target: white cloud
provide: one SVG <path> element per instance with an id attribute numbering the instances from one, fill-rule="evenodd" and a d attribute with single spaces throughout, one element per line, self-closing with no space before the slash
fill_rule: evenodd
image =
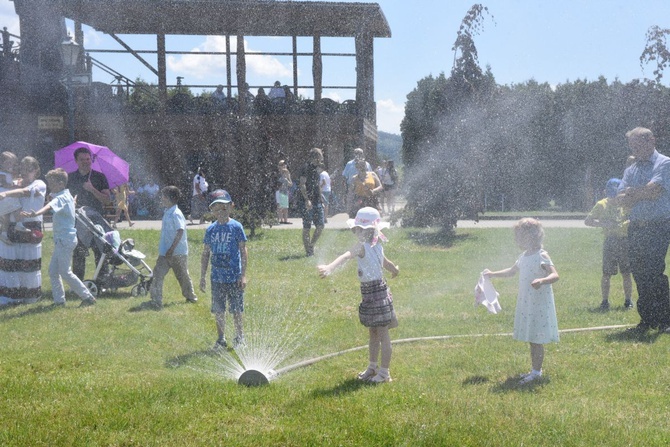
<path id="1" fill-rule="evenodd" d="M 105 34 L 90 28 L 84 28 L 84 42 L 86 47 L 100 46 L 104 41 Z"/>
<path id="2" fill-rule="evenodd" d="M 6 1 L 0 1 L 0 28 L 6 27 L 9 32 L 15 35 L 19 35 L 20 33 L 19 19 L 14 10 L 14 4 Z"/>
<path id="3" fill-rule="evenodd" d="M 323 97 L 332 99 L 333 100 L 337 102 L 342 102 L 343 100 L 342 96 L 337 92 L 333 91 L 327 91 L 323 96 Z"/>
<path id="4" fill-rule="evenodd" d="M 271 79 L 290 78 L 293 76 L 292 65 L 287 67 L 274 57 L 266 55 L 258 55 L 246 54 L 246 61 L 247 69 L 252 73 L 262 77 Z"/>
<path id="5" fill-rule="evenodd" d="M 395 104 L 392 99 L 381 99 L 376 101 L 377 107 L 377 123 L 378 129 L 382 131 L 396 134 L 400 134 L 400 124 L 404 116 L 405 109 L 403 105 Z"/>
<path id="6" fill-rule="evenodd" d="M 190 54 L 181 56 L 168 56 L 167 65 L 170 70 L 181 75 L 201 80 L 211 78 L 222 79 L 226 74 L 226 59 L 224 55 L 194 55 Z M 292 77 L 292 66 L 285 66 L 276 58 L 264 55 L 254 55 L 255 50 L 249 49 L 246 40 L 244 44 L 246 56 L 247 75 L 255 75 L 269 79 Z M 190 51 L 197 52 L 225 52 L 226 45 L 224 36 L 207 36 L 204 42 Z M 237 44 L 237 38 L 233 36 L 230 40 L 231 51 L 235 52 Z M 232 56 L 231 61 L 231 71 L 235 71 L 236 58 Z"/>

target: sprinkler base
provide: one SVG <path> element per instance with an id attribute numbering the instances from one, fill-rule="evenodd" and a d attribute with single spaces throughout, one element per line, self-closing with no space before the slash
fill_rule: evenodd
<path id="1" fill-rule="evenodd" d="M 249 386 L 253 386 L 268 385 L 269 381 L 268 377 L 260 371 L 249 369 L 244 372 L 238 379 L 238 384 L 243 385 Z"/>

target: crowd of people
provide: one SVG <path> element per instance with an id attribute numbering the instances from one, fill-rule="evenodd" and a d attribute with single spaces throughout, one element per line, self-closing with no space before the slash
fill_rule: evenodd
<path id="1" fill-rule="evenodd" d="M 74 152 L 77 169 L 69 173 L 58 167 L 45 175 L 48 186 L 40 179 L 41 169 L 35 157 L 25 157 L 19 162 L 14 153 L 0 153 L 0 213 L 5 217 L 0 223 L 0 304 L 35 303 L 41 296 L 42 215 L 52 211 L 54 248 L 49 269 L 54 305 L 65 305 L 64 280 L 81 299 L 82 305 L 94 305 L 95 298 L 83 283 L 88 246 L 78 240 L 75 225 L 75 205 L 89 207 L 101 213 L 112 193 L 105 175 L 91 168 L 91 152 L 84 147 Z M 652 328 L 670 334 L 670 289 L 665 270 L 665 259 L 670 242 L 670 159 L 656 151 L 654 134 L 647 128 L 635 128 L 626 134 L 632 155 L 621 179 L 609 179 L 605 188 L 606 198 L 598 202 L 586 219 L 585 224 L 604 228 L 601 309 L 609 309 L 610 277 L 621 271 L 623 278 L 626 310 L 633 307 L 631 273 L 637 287 L 640 322 L 632 331 L 643 334 Z M 317 266 L 320 277 L 326 277 L 349 260 L 356 258 L 362 298 L 359 307 L 359 320 L 369 331 L 369 365 L 357 377 L 363 381 L 377 383 L 390 382 L 391 342 L 389 330 L 398 325 L 391 294 L 382 272 L 387 269 L 394 278 L 401 270 L 384 255 L 382 244 L 386 239 L 381 230 L 388 225 L 381 221 L 383 194 L 387 212 L 393 211 L 393 196 L 384 194 L 395 189 L 399 181 L 392 162 L 386 162 L 374 172 L 365 160 L 361 149 L 357 149 L 341 174 L 347 189 L 347 208 L 351 217 L 347 223 L 356 237 L 355 245 L 330 263 Z M 219 189 L 209 194 L 204 169 L 199 169 L 193 181 L 191 218 L 198 218 L 207 211 L 215 218 L 205 231 L 200 267 L 199 291 L 207 291 L 207 273 L 210 266 L 211 306 L 217 329 L 216 349 L 226 349 L 228 345 L 225 336 L 226 312 L 232 313 L 235 332 L 233 348 L 245 344 L 243 320 L 248 258 L 245 231 L 241 223 L 230 216 L 235 204 L 227 191 Z M 543 246 L 544 231 L 539 221 L 525 217 L 514 226 L 515 241 L 522 251 L 512 267 L 496 271 L 484 270 L 481 277 L 487 280 L 519 275 L 519 288 L 514 323 L 514 339 L 530 343 L 531 371 L 519 379 L 524 385 L 541 378 L 545 353 L 544 344 L 560 340 L 552 286 L 559 278 L 557 270 Z M 159 188 L 150 181 L 144 193 L 159 195 L 163 213 L 159 249 L 150 290 L 151 300 L 143 305 L 155 309 L 163 308 L 163 280 L 173 269 L 187 303 L 199 302 L 188 269 L 189 246 L 186 231 L 186 219 L 178 206 L 182 192 L 174 186 Z M 306 255 L 311 257 L 323 230 L 331 184 L 321 149 L 313 148 L 299 174 L 296 188 L 297 206 L 302 218 L 302 241 Z M 276 199 L 279 219 L 285 223 L 290 191 L 294 185 L 286 161 L 278 162 Z M 129 186 L 116 190 L 117 203 L 127 212 L 127 199 L 133 192 Z M 101 250 L 93 248 L 97 263 Z"/>

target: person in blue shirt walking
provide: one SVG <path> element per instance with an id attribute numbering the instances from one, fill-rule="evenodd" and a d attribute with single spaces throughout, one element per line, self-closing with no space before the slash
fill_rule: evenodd
<path id="1" fill-rule="evenodd" d="M 82 299 L 81 306 L 92 305 L 96 303 L 96 299 L 78 277 L 72 272 L 72 254 L 77 244 L 77 235 L 75 227 L 75 204 L 74 199 L 66 187 L 68 180 L 68 174 L 61 167 L 48 172 L 45 177 L 51 194 L 52 200 L 42 208 L 36 211 L 22 212 L 22 216 L 31 218 L 45 214 L 48 210 L 53 210 L 52 225 L 54 248 L 49 267 L 49 274 L 51 282 L 54 305 L 65 305 L 65 293 L 62 282 L 63 278 L 72 290 Z"/>
<path id="2" fill-rule="evenodd" d="M 206 292 L 206 276 L 210 258 L 212 266 L 211 274 L 212 300 L 211 312 L 215 317 L 218 336 L 214 349 L 227 349 L 227 344 L 225 336 L 225 316 L 227 306 L 232 315 L 236 334 L 234 339 L 233 348 L 244 346 L 244 337 L 242 316 L 244 309 L 244 290 L 247 284 L 246 273 L 248 255 L 246 245 L 247 238 L 241 223 L 230 217 L 230 213 L 234 205 L 230 195 L 227 191 L 220 189 L 211 193 L 212 201 L 209 206 L 216 219 L 206 230 L 204 238 L 204 246 L 201 258 L 201 267 L 200 288 L 201 292 Z"/>
<path id="3" fill-rule="evenodd" d="M 150 290 L 151 301 L 147 305 L 159 309 L 163 307 L 163 298 L 162 294 L 164 279 L 168 272 L 172 269 L 180 285 L 183 296 L 187 302 L 193 303 L 197 302 L 193 284 L 188 271 L 188 248 L 185 217 L 177 205 L 181 194 L 178 188 L 174 186 L 166 186 L 161 191 L 161 204 L 165 209 L 162 221 L 161 234 L 159 244 L 159 255 L 153 273 L 153 278 Z"/>

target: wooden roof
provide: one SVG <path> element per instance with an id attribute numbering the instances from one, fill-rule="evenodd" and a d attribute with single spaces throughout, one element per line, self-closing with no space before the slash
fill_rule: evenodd
<path id="1" fill-rule="evenodd" d="M 391 30 L 379 5 L 375 3 L 366 3 L 253 0 L 61 0 L 63 16 L 90 26 L 99 31 L 117 34 L 217 35 L 272 36 L 310 36 L 351 37 L 366 33 L 376 37 L 391 37 Z"/>

